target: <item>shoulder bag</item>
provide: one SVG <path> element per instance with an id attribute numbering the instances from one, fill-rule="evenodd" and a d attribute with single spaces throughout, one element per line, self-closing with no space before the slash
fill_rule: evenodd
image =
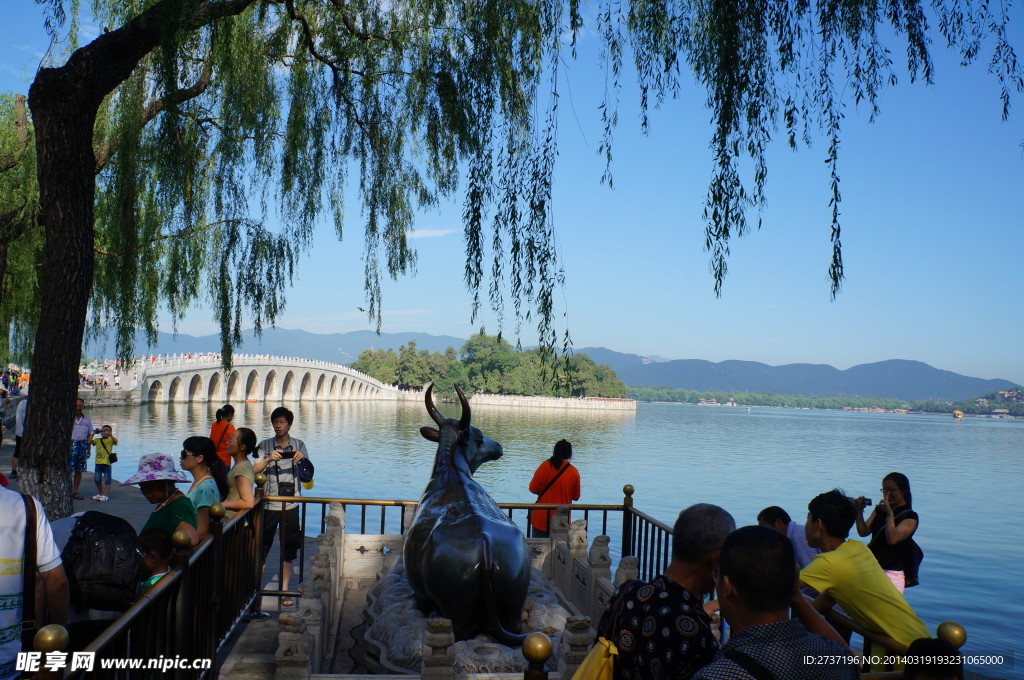
<path id="1" fill-rule="evenodd" d="M 549 482 L 544 488 L 538 495 L 538 500 L 550 489 L 557 480 L 571 465 L 567 460 L 566 463 Z"/>
<path id="2" fill-rule="evenodd" d="M 613 638 L 616 624 L 621 614 L 626 599 L 631 596 L 637 582 L 631 582 L 624 585 L 617 597 L 607 624 L 607 628 L 596 641 L 587 656 L 574 674 L 571 680 L 613 680 L 614 676 L 615 660 L 618 655 L 618 650 L 611 638 Z"/>
<path id="3" fill-rule="evenodd" d="M 113 464 L 118 462 L 117 454 L 113 452 L 110 448 L 103 444 L 104 440 L 100 438 L 100 443 L 107 452 L 108 460 L 109 464 Z"/>
<path id="4" fill-rule="evenodd" d="M 37 538 L 36 534 L 37 522 L 37 512 L 34 499 L 26 494 L 21 494 L 25 507 L 26 522 L 25 529 L 25 541 L 23 555 L 23 585 L 22 594 L 23 598 L 22 615 L 22 651 L 28 651 L 33 649 L 35 632 L 37 628 L 35 595 L 37 562 Z"/>

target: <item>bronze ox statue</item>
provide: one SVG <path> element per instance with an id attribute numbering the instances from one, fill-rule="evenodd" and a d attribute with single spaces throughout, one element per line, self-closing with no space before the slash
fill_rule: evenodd
<path id="1" fill-rule="evenodd" d="M 528 589 L 531 569 L 524 535 L 472 475 L 483 462 L 499 459 L 503 448 L 470 424 L 470 406 L 462 392 L 455 387 L 463 409 L 460 420 L 444 418 L 432 403 L 432 384 L 425 392 L 426 409 L 438 427 L 421 427 L 421 434 L 438 445 L 431 477 L 423 493 L 404 544 L 405 571 L 414 590 L 428 613 L 432 610 L 451 620 L 456 640 L 468 639 L 480 632 L 490 633 L 504 644 L 519 645 L 525 636 L 520 634 L 522 612 Z"/>

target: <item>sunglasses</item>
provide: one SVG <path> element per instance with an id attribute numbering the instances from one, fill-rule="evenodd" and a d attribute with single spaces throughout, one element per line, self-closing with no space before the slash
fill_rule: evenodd
<path id="1" fill-rule="evenodd" d="M 182 450 L 180 456 L 183 459 L 191 456 L 194 457 L 198 454 L 193 453 L 186 450 Z"/>

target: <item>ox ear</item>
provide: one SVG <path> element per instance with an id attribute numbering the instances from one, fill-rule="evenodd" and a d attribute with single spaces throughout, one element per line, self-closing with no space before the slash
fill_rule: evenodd
<path id="1" fill-rule="evenodd" d="M 430 427 L 421 427 L 420 430 L 421 435 L 426 439 L 436 443 L 440 441 L 440 433 L 438 429 Z"/>

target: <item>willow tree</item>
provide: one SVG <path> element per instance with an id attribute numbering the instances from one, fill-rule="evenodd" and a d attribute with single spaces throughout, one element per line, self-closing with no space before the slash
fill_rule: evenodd
<path id="1" fill-rule="evenodd" d="M 462 191 L 467 280 L 476 313 L 483 297 L 500 310 L 502 291 L 509 290 L 517 320 L 536 321 L 542 346 L 557 346 L 551 291 L 560 281 L 549 211 L 556 145 L 559 66 L 588 18 L 588 33 L 601 41 L 609 85 L 600 104 L 605 128 L 601 151 L 610 168 L 622 63 L 632 59 L 643 110 L 675 97 L 691 76 L 704 89 L 713 120 L 713 165 L 705 204 L 706 239 L 716 291 L 720 290 L 731 239 L 747 231 L 765 197 L 767 147 L 774 134 L 786 134 L 793 145 L 820 132 L 830 141 L 826 157 L 832 189 L 829 274 L 834 295 L 843 279 L 840 233 L 839 146 L 844 103 L 865 101 L 872 110 L 897 69 L 886 43 L 902 45 L 911 80 L 933 77 L 928 45 L 936 35 L 970 61 L 982 53 L 1003 87 L 1005 107 L 1022 80 L 1006 36 L 1007 10 L 978 0 L 933 0 L 928 10 L 917 0 L 764 3 L 747 0 L 609 1 L 588 6 L 557 0 L 93 0 L 91 12 L 103 30 L 99 36 L 38 71 L 27 97 L 0 100 L 0 236 L 6 273 L 0 309 L 13 353 L 31 351 L 33 377 L 23 463 L 26 487 L 42 498 L 52 518 L 70 512 L 67 449 L 78 363 L 86 322 L 116 328 L 119 355 L 128 356 L 136 330 L 154 332 L 155 311 L 164 304 L 176 318 L 195 300 L 206 300 L 218 311 L 225 354 L 239 341 L 242 318 L 273 322 L 299 254 L 311 246 L 314 223 L 328 215 L 342 234 L 345 188 L 356 184 L 363 229 L 369 317 L 380 319 L 380 276 L 406 274 L 416 261 L 405 235 L 417 210 Z M 64 0 L 39 0 L 50 31 L 64 31 Z M 284 226 L 274 231 L 265 226 L 276 211 Z"/>

